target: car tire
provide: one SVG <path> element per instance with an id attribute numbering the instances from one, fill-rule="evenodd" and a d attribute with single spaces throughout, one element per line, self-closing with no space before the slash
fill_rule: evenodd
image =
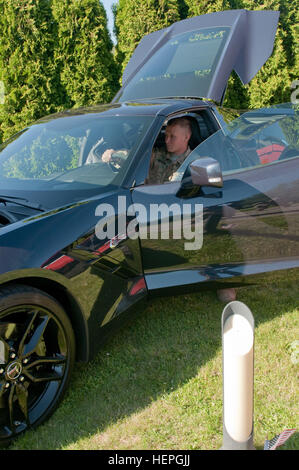
<path id="1" fill-rule="evenodd" d="M 0 289 L 0 443 L 2 447 L 8 444 L 15 438 L 28 429 L 40 425 L 54 412 L 61 400 L 68 385 L 75 360 L 75 342 L 73 330 L 69 319 L 61 305 L 52 297 L 39 289 L 27 286 L 16 285 Z"/>

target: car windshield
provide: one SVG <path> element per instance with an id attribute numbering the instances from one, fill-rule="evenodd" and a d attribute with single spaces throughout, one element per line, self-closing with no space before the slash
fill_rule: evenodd
<path id="1" fill-rule="evenodd" d="M 275 164 L 284 160 L 299 157 L 299 110 L 297 105 L 285 104 L 276 107 L 254 111 L 244 113 L 238 118 L 228 124 L 223 128 L 215 133 L 199 145 L 187 158 L 177 172 L 175 179 L 180 181 L 189 163 L 203 157 L 211 157 L 219 162 L 224 175 L 229 174 L 247 169 L 253 169 L 262 165 L 269 164 Z"/>
<path id="2" fill-rule="evenodd" d="M 80 191 L 81 196 L 92 194 L 109 185 L 119 185 L 141 141 L 153 118 L 149 116 L 103 116 L 95 114 L 81 114 L 41 120 L 21 132 L 3 144 L 0 150 L 0 194 L 6 194 L 6 190 L 13 191 L 16 196 L 19 190 L 23 191 L 30 190 L 30 193 L 45 191 L 67 191 L 71 190 Z"/>

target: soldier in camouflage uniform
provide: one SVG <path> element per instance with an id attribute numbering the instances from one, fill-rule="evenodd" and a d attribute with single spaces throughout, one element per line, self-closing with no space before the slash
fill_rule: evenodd
<path id="1" fill-rule="evenodd" d="M 190 122 L 187 118 L 182 117 L 170 120 L 166 128 L 165 137 L 166 150 L 158 149 L 153 151 L 150 164 L 149 174 L 146 180 L 146 184 L 158 184 L 170 181 L 175 181 L 177 178 L 176 172 L 182 164 L 191 151 L 188 144 L 192 134 L 192 131 Z"/>
<path id="2" fill-rule="evenodd" d="M 166 151 L 162 149 L 158 149 L 153 151 L 150 165 L 149 176 L 146 181 L 147 184 L 157 184 L 169 181 L 176 181 L 176 173 L 178 169 L 182 164 L 191 151 L 189 147 L 184 153 L 180 155 L 172 155 Z"/>

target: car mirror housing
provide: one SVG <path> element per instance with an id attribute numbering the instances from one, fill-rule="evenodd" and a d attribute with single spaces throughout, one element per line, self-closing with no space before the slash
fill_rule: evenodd
<path id="1" fill-rule="evenodd" d="M 212 158 L 208 157 L 204 157 L 194 161 L 189 165 L 191 177 L 192 184 L 196 186 L 210 186 L 220 188 L 223 186 L 223 181 L 222 174 L 219 162 Z"/>
<path id="2" fill-rule="evenodd" d="M 219 162 L 211 157 L 202 157 L 191 162 L 187 167 L 181 181 L 181 185 L 179 191 L 177 195 L 184 197 L 191 197 L 199 192 L 202 186 L 207 186 L 219 188 L 222 188 L 223 184 L 223 180 L 222 173 Z"/>

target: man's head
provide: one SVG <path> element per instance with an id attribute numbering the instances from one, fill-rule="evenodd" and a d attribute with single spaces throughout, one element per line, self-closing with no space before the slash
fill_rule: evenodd
<path id="1" fill-rule="evenodd" d="M 190 121 L 186 118 L 182 117 L 180 118 L 176 118 L 171 120 L 167 125 L 165 133 L 165 141 L 168 152 L 177 155 L 181 155 L 187 150 L 189 141 L 191 137 L 192 131 Z"/>

